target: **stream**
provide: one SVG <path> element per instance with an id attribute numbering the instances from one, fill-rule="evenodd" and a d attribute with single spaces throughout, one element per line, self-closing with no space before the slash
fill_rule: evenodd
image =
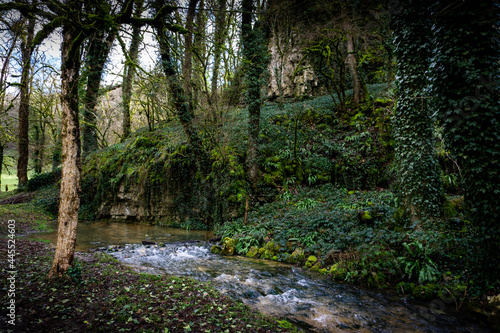
<path id="1" fill-rule="evenodd" d="M 345 284 L 336 283 L 319 274 L 281 263 L 238 256 L 226 257 L 210 253 L 211 244 L 206 241 L 213 235 L 208 232 L 179 230 L 139 224 L 103 222 L 79 223 L 78 232 L 78 250 L 98 248 L 111 254 L 119 260 L 139 271 L 157 274 L 169 274 L 177 276 L 188 276 L 201 281 L 209 281 L 224 294 L 240 300 L 261 312 L 279 318 L 284 318 L 308 332 L 476 332 L 489 332 L 491 331 L 451 313 L 449 307 L 439 300 L 423 303 L 414 302 L 389 292 L 368 290 Z M 56 238 L 56 231 L 49 233 L 38 233 L 30 235 L 31 239 L 49 239 L 54 245 Z M 141 241 L 146 239 L 163 245 L 142 245 Z"/>

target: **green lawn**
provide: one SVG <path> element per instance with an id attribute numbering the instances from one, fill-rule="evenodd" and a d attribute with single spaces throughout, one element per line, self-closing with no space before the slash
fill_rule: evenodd
<path id="1" fill-rule="evenodd" d="M 6 171 L 4 166 L 3 171 L 0 179 L 1 181 L 1 186 L 0 191 L 5 191 L 7 186 L 9 191 L 13 191 L 13 190 L 17 189 L 18 180 L 17 176 L 16 167 L 12 166 L 10 166 Z M 9 173 L 10 170 L 10 175 Z"/>

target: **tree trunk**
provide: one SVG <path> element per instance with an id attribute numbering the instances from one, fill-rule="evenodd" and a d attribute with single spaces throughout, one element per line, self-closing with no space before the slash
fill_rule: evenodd
<path id="1" fill-rule="evenodd" d="M 353 38 L 352 33 L 352 27 L 350 24 L 346 24 L 346 31 L 347 53 L 347 62 L 351 76 L 353 85 L 353 103 L 356 108 L 358 106 L 362 98 L 362 91 L 361 82 L 358 71 L 357 66 L 357 61 L 355 53 Z"/>
<path id="2" fill-rule="evenodd" d="M 226 14 L 225 10 L 226 4 L 226 0 L 219 0 L 218 12 L 216 14 L 215 26 L 214 45 L 214 62 L 212 74 L 211 89 L 211 103 L 214 104 L 216 103 L 218 94 L 218 85 L 220 64 L 225 42 L 226 30 Z"/>
<path id="3" fill-rule="evenodd" d="M 172 58 L 168 34 L 167 28 L 163 21 L 157 23 L 155 27 L 159 46 L 160 57 L 162 68 L 167 79 L 178 117 L 183 127 L 183 129 L 194 152 L 198 162 L 200 165 L 204 165 L 208 160 L 202 146 L 202 141 L 193 125 L 193 104 L 190 95 L 187 94 L 179 80 L 178 76 L 175 69 L 175 64 Z M 157 11 L 161 8 L 162 4 L 161 0 L 156 0 L 155 6 Z"/>
<path id="4" fill-rule="evenodd" d="M 199 0 L 190 0 L 185 24 L 186 28 L 189 32 L 184 34 L 185 42 L 185 49 L 184 53 L 185 55 L 182 72 L 183 72 L 184 90 L 187 96 L 192 96 L 192 69 L 193 47 L 193 23 L 196 7 Z"/>
<path id="5" fill-rule="evenodd" d="M 139 51 L 139 45 L 141 41 L 141 26 L 135 25 L 132 30 L 132 38 L 129 50 L 129 54 L 124 69 L 124 76 L 122 88 L 123 123 L 122 124 L 122 141 L 130 135 L 131 131 L 131 123 L 130 106 L 132 94 L 132 90 L 136 64 L 138 59 Z M 143 11 L 143 0 L 139 0 L 136 5 L 136 17 L 140 17 Z"/>
<path id="6" fill-rule="evenodd" d="M 33 50 L 31 45 L 34 37 L 35 19 L 31 17 L 28 21 L 26 33 L 21 44 L 21 49 L 23 69 L 21 76 L 21 92 L 19 109 L 18 130 L 18 162 L 17 167 L 18 187 L 21 188 L 25 185 L 28 180 L 28 173 L 29 145 L 29 137 L 28 133 L 29 129 L 29 114 L 30 92 L 30 83 L 31 61 L 32 52 Z"/>
<path id="7" fill-rule="evenodd" d="M 1 191 L 1 176 L 3 171 L 4 153 L 5 145 L 0 144 L 0 193 Z"/>
<path id="8" fill-rule="evenodd" d="M 435 140 L 433 130 L 434 124 L 431 115 L 431 110 L 428 104 L 427 92 L 428 82 L 426 74 L 432 54 L 429 45 L 429 27 L 427 17 L 430 16 L 425 3 L 417 4 L 413 3 L 405 4 L 403 11 L 394 18 L 395 54 L 398 60 L 398 77 L 397 88 L 398 100 L 394 116 L 395 159 L 397 168 L 397 193 L 400 199 L 400 209 L 413 223 L 426 218 L 440 217 L 442 209 L 442 192 L 439 165 L 435 153 Z M 415 225 L 419 228 L 420 224 Z"/>
<path id="9" fill-rule="evenodd" d="M 82 40 L 77 29 L 70 24 L 66 24 L 63 29 L 61 80 L 62 146 L 62 174 L 58 220 L 58 230 L 57 245 L 53 263 L 48 277 L 57 277 L 65 273 L 73 262 L 76 243 L 76 236 L 81 187 L 80 181 L 81 173 L 80 144 L 80 134 L 78 112 L 78 87 L 80 63 L 80 47 Z"/>
<path id="10" fill-rule="evenodd" d="M 245 65 L 245 84 L 247 89 L 245 98 L 249 114 L 248 125 L 248 135 L 247 154 L 246 161 L 248 178 L 254 187 L 257 182 L 259 174 L 258 155 L 258 139 L 260 131 L 260 114 L 262 101 L 261 96 L 261 89 L 263 82 L 262 75 L 266 66 L 266 58 L 267 50 L 265 46 L 261 24 L 257 22 L 252 30 L 252 22 L 253 0 L 244 0 L 242 3 L 242 37 L 243 57 Z"/>
<path id="11" fill-rule="evenodd" d="M 102 75 L 104 70 L 104 66 L 106 62 L 117 32 L 115 28 L 108 29 L 107 38 L 105 31 L 101 30 L 95 33 L 94 38 L 91 39 L 87 58 L 88 69 L 87 86 L 86 93 L 84 98 L 83 125 L 83 152 L 85 156 L 98 149 L 98 134 L 96 120 L 97 120 L 95 107 L 96 107 L 99 95 L 99 91 Z"/>

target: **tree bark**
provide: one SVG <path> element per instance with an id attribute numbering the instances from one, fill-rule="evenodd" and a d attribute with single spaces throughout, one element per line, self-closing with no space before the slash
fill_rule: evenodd
<path id="1" fill-rule="evenodd" d="M 355 52 L 353 39 L 352 32 L 352 28 L 351 24 L 346 24 L 346 32 L 347 54 L 347 62 L 351 76 L 353 85 L 353 103 L 356 108 L 358 106 L 362 98 L 362 91 L 361 82 L 358 71 L 357 66 L 358 68 Z"/>
<path id="2" fill-rule="evenodd" d="M 80 63 L 80 46 L 82 41 L 78 29 L 67 23 L 63 28 L 61 81 L 62 145 L 62 176 L 60 194 L 61 199 L 59 204 L 57 245 L 53 263 L 48 277 L 57 277 L 65 273 L 73 262 L 76 243 L 76 236 L 81 187 L 80 181 L 81 173 L 80 142 L 80 132 L 78 112 L 78 87 Z"/>
<path id="3" fill-rule="evenodd" d="M 35 19 L 31 17 L 28 21 L 26 33 L 21 44 L 22 61 L 23 67 L 21 77 L 21 92 L 19 109 L 18 130 L 18 162 L 17 167 L 18 187 L 21 188 L 27 183 L 28 179 L 29 140 L 29 114 L 30 92 L 30 84 L 31 58 L 33 49 L 31 45 L 34 37 Z"/>
<path id="4" fill-rule="evenodd" d="M 110 28 L 106 37 L 105 30 L 97 31 L 91 40 L 87 58 L 87 62 L 89 67 L 87 81 L 87 87 L 84 100 L 83 125 L 83 152 L 85 156 L 98 149 L 98 134 L 96 121 L 97 119 L 95 110 L 99 96 L 99 90 L 104 67 L 113 43 L 117 32 L 116 28 Z"/>
<path id="5" fill-rule="evenodd" d="M 195 153 L 197 160 L 200 165 L 204 165 L 208 160 L 202 146 L 202 141 L 193 125 L 193 104 L 190 95 L 187 94 L 183 86 L 180 82 L 175 68 L 175 64 L 172 58 L 167 28 L 163 20 L 159 20 L 155 25 L 159 47 L 160 58 L 163 71 L 167 79 L 176 110 L 177 115 L 183 127 L 183 129 Z M 155 6 L 157 11 L 161 8 L 162 4 L 161 0 L 156 0 Z"/>
<path id="6" fill-rule="evenodd" d="M 217 99 L 218 93 L 218 84 L 220 64 L 225 42 L 226 30 L 226 14 L 225 10 L 226 4 L 226 0 L 219 0 L 218 12 L 216 14 L 215 26 L 214 45 L 214 62 L 212 74 L 211 89 L 211 100 L 212 104 L 215 104 Z"/>
<path id="7" fill-rule="evenodd" d="M 129 55 L 125 65 L 122 92 L 123 121 L 122 126 L 122 141 L 130 135 L 131 131 L 131 123 L 130 106 L 132 95 L 132 90 L 136 64 L 138 59 L 139 51 L 139 46 L 141 39 L 141 27 L 138 25 L 134 25 L 132 31 L 132 38 L 129 50 Z M 136 12 L 135 16 L 139 18 L 142 13 L 144 0 L 139 0 L 136 5 Z"/>
<path id="8" fill-rule="evenodd" d="M 183 72 L 184 90 L 187 96 L 192 96 L 192 69 L 193 47 L 193 23 L 196 7 L 199 0 L 190 0 L 186 20 L 186 29 L 190 32 L 184 34 L 185 42 L 185 55 L 182 72 Z"/>
<path id="9" fill-rule="evenodd" d="M 252 22 L 253 0 L 242 0 L 242 37 L 243 57 L 245 65 L 245 84 L 247 89 L 245 99 L 247 106 L 249 115 L 248 122 L 248 134 L 247 155 L 246 160 L 248 177 L 253 186 L 256 185 L 259 175 L 258 152 L 258 139 L 260 131 L 260 114 L 262 101 L 261 97 L 262 75 L 265 69 L 265 55 L 267 51 L 264 44 L 263 32 L 260 23 L 256 23 L 254 28 L 252 28 Z"/>

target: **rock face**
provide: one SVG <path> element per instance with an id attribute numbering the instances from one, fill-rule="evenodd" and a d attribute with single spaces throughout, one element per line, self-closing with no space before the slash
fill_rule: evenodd
<path id="1" fill-rule="evenodd" d="M 269 76 L 268 93 L 268 98 L 273 99 L 279 97 L 286 98 L 307 95 L 313 96 L 319 88 L 319 83 L 313 71 L 304 60 L 303 46 L 303 41 L 305 38 L 296 32 L 288 34 L 274 31 L 269 43 L 269 52 L 271 57 L 268 67 Z"/>
<path id="2" fill-rule="evenodd" d="M 193 184 L 195 177 L 194 172 L 189 172 L 172 169 L 167 169 L 166 171 L 164 184 L 156 185 L 152 184 L 148 178 L 141 182 L 136 179 L 125 179 L 114 189 L 110 189 L 106 192 L 98 210 L 98 214 L 99 218 L 103 218 L 141 220 L 165 220 L 169 222 L 179 222 L 187 220 L 191 218 L 199 218 L 202 198 Z"/>

